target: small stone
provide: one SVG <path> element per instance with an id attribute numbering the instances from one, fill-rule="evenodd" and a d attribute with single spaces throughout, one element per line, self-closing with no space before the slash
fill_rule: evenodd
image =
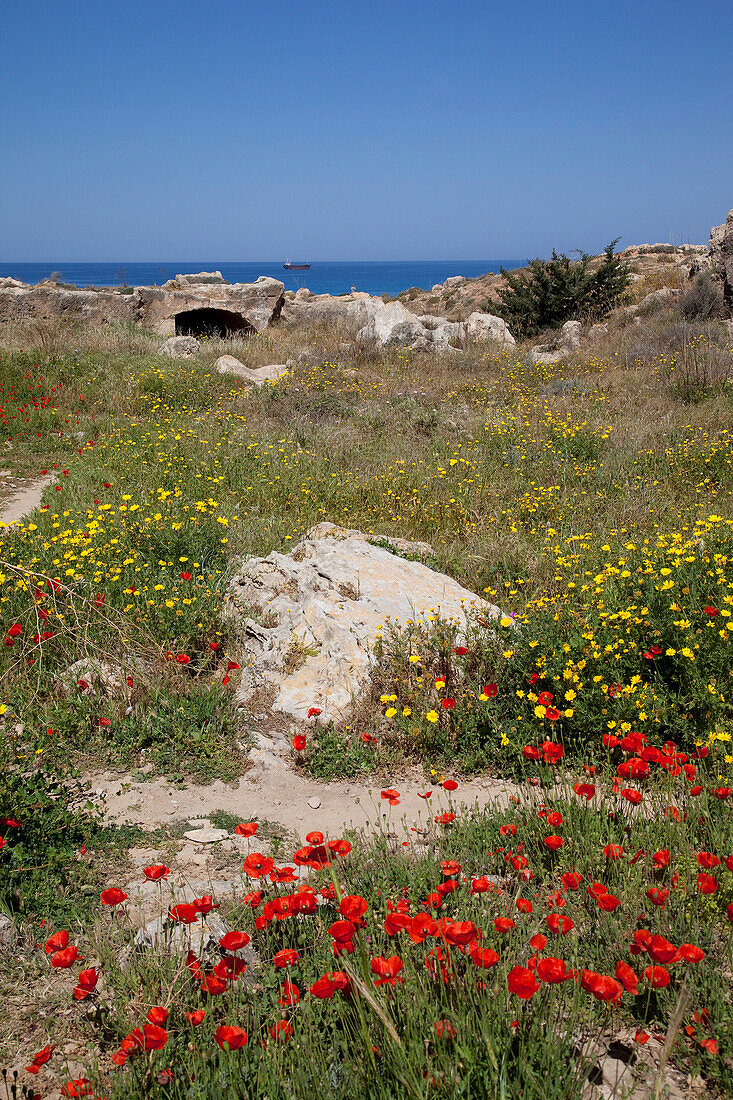
<path id="1" fill-rule="evenodd" d="M 198 844 L 208 844 L 217 843 L 228 838 L 228 834 L 225 830 L 207 827 L 190 830 L 183 834 L 184 838 Z"/>
<path id="2" fill-rule="evenodd" d="M 313 809 L 318 809 L 321 805 L 321 800 L 318 796 L 314 796 L 308 799 L 308 806 Z"/>
<path id="3" fill-rule="evenodd" d="M 14 942 L 16 938 L 16 933 L 14 925 L 11 919 L 4 914 L 0 914 L 0 946 L 5 947 L 10 947 Z"/>

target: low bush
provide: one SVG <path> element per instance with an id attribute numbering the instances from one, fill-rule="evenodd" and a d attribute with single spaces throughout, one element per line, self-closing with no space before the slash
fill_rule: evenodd
<path id="1" fill-rule="evenodd" d="M 593 268 L 590 255 L 582 252 L 579 260 L 572 262 L 567 255 L 554 252 L 550 261 L 536 259 L 531 262 L 527 273 L 515 274 L 502 268 L 501 273 L 507 285 L 499 290 L 500 304 L 496 310 L 506 321 L 513 332 L 522 337 L 534 335 L 545 329 L 557 329 L 570 319 L 599 320 L 606 316 L 618 302 L 630 281 L 629 267 L 614 251 L 615 241 L 606 246 L 601 263 Z"/>

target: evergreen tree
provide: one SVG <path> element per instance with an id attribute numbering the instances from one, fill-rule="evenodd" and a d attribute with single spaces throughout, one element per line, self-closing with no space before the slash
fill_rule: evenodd
<path id="1" fill-rule="evenodd" d="M 598 320 L 606 315 L 618 301 L 628 285 L 630 277 L 628 266 L 614 251 L 618 238 L 605 247 L 601 262 L 594 271 L 591 267 L 591 255 L 582 252 L 578 261 L 571 261 L 567 255 L 554 251 L 550 260 L 532 260 L 526 273 L 516 274 L 500 269 L 508 285 L 499 292 L 501 304 L 497 311 L 519 337 L 530 336 L 544 329 L 561 327 L 567 320 L 576 319 L 587 321 Z"/>

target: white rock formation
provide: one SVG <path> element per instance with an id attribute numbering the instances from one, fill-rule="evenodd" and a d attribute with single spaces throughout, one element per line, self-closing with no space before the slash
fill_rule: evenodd
<path id="1" fill-rule="evenodd" d="M 241 635 L 248 660 L 242 675 L 239 700 L 245 704 L 255 690 L 269 687 L 275 690 L 273 709 L 299 720 L 306 720 L 310 707 L 320 708 L 319 721 L 343 720 L 369 681 L 375 642 L 390 623 L 406 624 L 430 614 L 454 620 L 464 627 L 472 611 L 480 611 L 483 617 L 496 618 L 500 610 L 452 580 L 417 561 L 407 560 L 383 548 L 372 545 L 363 533 L 321 522 L 288 554 L 277 553 L 244 562 L 234 577 L 226 606 L 228 614 L 241 619 Z M 260 625 L 253 615 L 270 625 Z"/>
<path id="2" fill-rule="evenodd" d="M 218 373 L 237 376 L 258 387 L 268 381 L 274 381 L 288 373 L 288 365 L 280 364 L 273 364 L 251 369 L 231 355 L 222 355 L 215 361 L 215 368 Z"/>
<path id="3" fill-rule="evenodd" d="M 200 352 L 200 345 L 197 339 L 192 336 L 175 336 L 168 339 L 159 349 L 159 354 L 170 356 L 172 358 L 193 358 Z"/>
<path id="4" fill-rule="evenodd" d="M 468 337 L 475 340 L 493 340 L 506 347 L 516 347 L 516 342 L 505 321 L 501 318 L 487 313 L 473 312 L 469 317 L 466 324 Z"/>

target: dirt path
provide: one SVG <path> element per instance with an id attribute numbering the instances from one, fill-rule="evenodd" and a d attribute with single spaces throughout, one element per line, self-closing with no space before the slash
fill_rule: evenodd
<path id="1" fill-rule="evenodd" d="M 461 784 L 450 796 L 439 786 L 430 786 L 417 771 L 401 779 L 367 783 L 341 781 L 324 783 L 302 776 L 284 765 L 265 776 L 244 777 L 234 786 L 217 781 L 209 785 L 191 785 L 181 791 L 160 778 L 149 782 L 133 782 L 107 773 L 91 777 L 93 787 L 103 799 L 109 818 L 118 822 L 135 823 L 147 828 L 193 818 L 206 817 L 218 810 L 223 810 L 246 822 L 255 818 L 275 823 L 302 840 L 307 832 L 318 829 L 332 836 L 340 836 L 346 828 L 368 826 L 387 814 L 396 831 L 410 835 L 411 826 L 424 824 L 451 807 L 484 806 L 493 801 L 505 806 L 517 788 L 510 783 L 483 777 Z M 401 795 L 400 805 L 391 807 L 379 794 L 388 787 L 394 787 Z M 430 799 L 419 798 L 428 791 L 432 792 Z"/>
<path id="2" fill-rule="evenodd" d="M 13 486 L 14 492 L 8 499 L 0 503 L 0 526 L 6 526 L 17 522 L 36 509 L 40 504 L 44 490 L 56 479 L 51 475 L 47 475 L 29 483 L 21 481 Z"/>

